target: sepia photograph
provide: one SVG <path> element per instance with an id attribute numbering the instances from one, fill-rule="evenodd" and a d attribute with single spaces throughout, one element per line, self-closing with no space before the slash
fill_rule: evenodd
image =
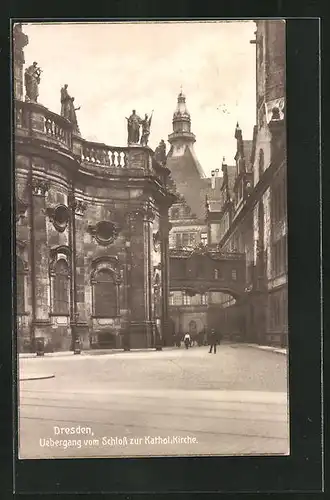
<path id="1" fill-rule="evenodd" d="M 12 68 L 14 203 L 16 228 L 15 301 L 15 354 L 17 367 L 18 459 L 37 459 L 214 456 L 282 456 L 290 454 L 288 359 L 289 340 L 288 323 L 286 101 L 286 22 L 282 20 L 259 20 L 80 22 L 16 22 L 12 24 Z"/>

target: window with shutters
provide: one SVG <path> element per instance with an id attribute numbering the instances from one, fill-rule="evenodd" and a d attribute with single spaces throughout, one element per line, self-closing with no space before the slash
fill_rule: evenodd
<path id="1" fill-rule="evenodd" d="M 61 259 L 56 262 L 54 271 L 55 271 L 53 290 L 53 313 L 60 315 L 69 315 L 69 269 L 67 261 L 63 259 Z"/>
<path id="2" fill-rule="evenodd" d="M 117 285 L 115 281 L 115 277 L 113 272 L 106 268 L 101 269 L 95 274 L 93 287 L 94 315 L 100 317 L 114 317 L 118 315 L 118 300 Z"/>

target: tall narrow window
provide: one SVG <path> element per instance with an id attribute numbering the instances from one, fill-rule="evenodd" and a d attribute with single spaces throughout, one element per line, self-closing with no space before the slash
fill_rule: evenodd
<path id="1" fill-rule="evenodd" d="M 201 233 L 201 242 L 203 245 L 207 245 L 207 233 Z"/>
<path id="2" fill-rule="evenodd" d="M 233 269 L 231 273 L 232 280 L 237 280 L 237 270 L 235 269 Z"/>
<path id="3" fill-rule="evenodd" d="M 95 316 L 104 317 L 112 317 L 117 316 L 117 285 L 114 279 L 114 274 L 108 269 L 103 268 L 99 270 L 95 277 L 94 290 L 94 312 Z"/>
<path id="4" fill-rule="evenodd" d="M 176 248 L 180 248 L 182 245 L 182 237 L 181 233 L 177 233 L 175 234 L 176 242 Z"/>
<path id="5" fill-rule="evenodd" d="M 54 309 L 54 313 L 60 315 L 69 315 L 69 269 L 66 260 L 61 259 L 56 262 L 55 269 L 54 289 L 53 291 L 54 295 L 53 297 Z"/>
<path id="6" fill-rule="evenodd" d="M 182 246 L 184 247 L 189 246 L 189 233 L 183 233 L 182 236 Z"/>
<path id="7" fill-rule="evenodd" d="M 204 292 L 202 295 L 201 293 L 201 303 L 202 305 L 206 305 L 207 303 L 207 296 Z"/>
<path id="8" fill-rule="evenodd" d="M 259 153 L 259 165 L 258 163 L 259 171 L 259 179 L 261 178 L 264 172 L 264 152 L 262 148 Z"/>
<path id="9" fill-rule="evenodd" d="M 16 278 L 17 300 L 17 314 L 24 314 L 25 310 L 25 275 L 24 266 L 23 262 L 21 258 L 17 257 L 16 272 Z"/>
<path id="10" fill-rule="evenodd" d="M 192 246 L 196 245 L 196 233 L 189 233 L 189 244 Z"/>
<path id="11" fill-rule="evenodd" d="M 183 297 L 183 301 L 184 305 L 191 305 L 191 296 L 186 293 L 184 293 Z"/>

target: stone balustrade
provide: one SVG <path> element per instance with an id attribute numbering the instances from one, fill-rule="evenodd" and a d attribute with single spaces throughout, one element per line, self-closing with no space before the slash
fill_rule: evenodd
<path id="1" fill-rule="evenodd" d="M 43 106 L 36 103 L 29 103 L 17 100 L 15 104 L 15 124 L 18 134 L 23 131 L 23 135 L 27 135 L 50 140 L 52 142 L 60 143 L 70 149 L 72 145 L 72 125 L 68 120 L 57 114 L 52 112 Z"/>
<path id="2" fill-rule="evenodd" d="M 82 150 L 82 160 L 84 163 L 88 163 L 97 165 L 101 165 L 112 168 L 123 168 L 127 167 L 128 163 L 128 148 L 111 147 L 101 144 L 89 142 L 86 141 L 83 145 Z"/>
<path id="3" fill-rule="evenodd" d="M 125 170 L 129 169 L 137 173 L 137 175 L 153 175 L 159 178 L 164 185 L 168 174 L 167 169 L 162 167 L 154 158 L 154 153 L 150 148 L 137 145 L 125 147 L 108 146 L 105 144 L 88 141 L 73 134 L 73 125 L 65 118 L 51 111 L 40 104 L 15 100 L 15 127 L 17 136 L 24 137 L 33 137 L 37 139 L 50 142 L 52 146 L 64 147 L 70 151 L 76 159 L 80 157 L 81 164 L 87 169 L 92 166 L 112 170 L 116 170 L 116 176 L 121 169 Z"/>

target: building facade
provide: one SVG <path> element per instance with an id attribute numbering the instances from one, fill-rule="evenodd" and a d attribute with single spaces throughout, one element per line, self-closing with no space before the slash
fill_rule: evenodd
<path id="1" fill-rule="evenodd" d="M 173 130 L 168 139 L 170 146 L 166 164 L 170 172 L 177 198 L 169 213 L 171 227 L 169 244 L 170 248 L 170 301 L 169 305 L 173 331 L 179 336 L 189 331 L 193 338 L 205 339 L 208 330 L 220 324 L 218 320 L 222 312 L 221 305 L 228 295 L 228 290 L 235 290 L 237 286 L 242 287 L 242 266 L 245 261 L 244 255 L 237 252 L 220 253 L 218 247 L 220 233 L 216 217 L 213 225 L 205 216 L 211 205 L 213 214 L 217 213 L 221 197 L 225 195 L 223 178 L 218 167 L 211 171 L 211 177 L 207 179 L 194 151 L 195 136 L 191 130 L 191 116 L 187 109 L 186 98 L 182 91 L 178 95 L 176 108 L 173 115 Z M 232 337 L 232 329 L 223 330 L 224 336 Z M 239 293 L 233 293 L 240 303 L 242 293 L 241 288 Z"/>
<path id="2" fill-rule="evenodd" d="M 256 46 L 256 125 L 254 129 L 252 142 L 243 140 L 242 132 L 237 124 L 235 132 L 237 144 L 235 182 L 229 195 L 230 201 L 215 215 L 209 208 L 207 218 L 209 227 L 218 219 L 219 243 L 222 250 L 243 252 L 246 256 L 246 292 L 245 299 L 238 310 L 229 297 L 225 306 L 236 309 L 235 315 L 242 318 L 242 339 L 252 342 L 281 345 L 287 345 L 288 324 L 287 319 L 287 252 L 286 153 L 285 98 L 285 22 L 280 20 L 276 21 L 257 21 L 256 39 L 252 41 Z M 224 182 L 226 178 L 226 167 L 225 165 Z"/>
<path id="3" fill-rule="evenodd" d="M 19 25 L 14 28 L 15 118 L 16 240 L 17 324 L 17 339 L 19 351 L 33 350 L 36 338 L 42 337 L 48 350 L 70 350 L 76 339 L 80 339 L 84 348 L 95 347 L 135 348 L 160 346 L 170 342 L 168 307 L 169 297 L 169 256 L 168 252 L 169 230 L 168 210 L 175 198 L 168 187 L 169 170 L 156 160 L 152 149 L 137 144 L 127 147 L 115 147 L 84 140 L 69 120 L 52 112 L 34 99 L 23 100 L 23 48 L 28 42 Z"/>

